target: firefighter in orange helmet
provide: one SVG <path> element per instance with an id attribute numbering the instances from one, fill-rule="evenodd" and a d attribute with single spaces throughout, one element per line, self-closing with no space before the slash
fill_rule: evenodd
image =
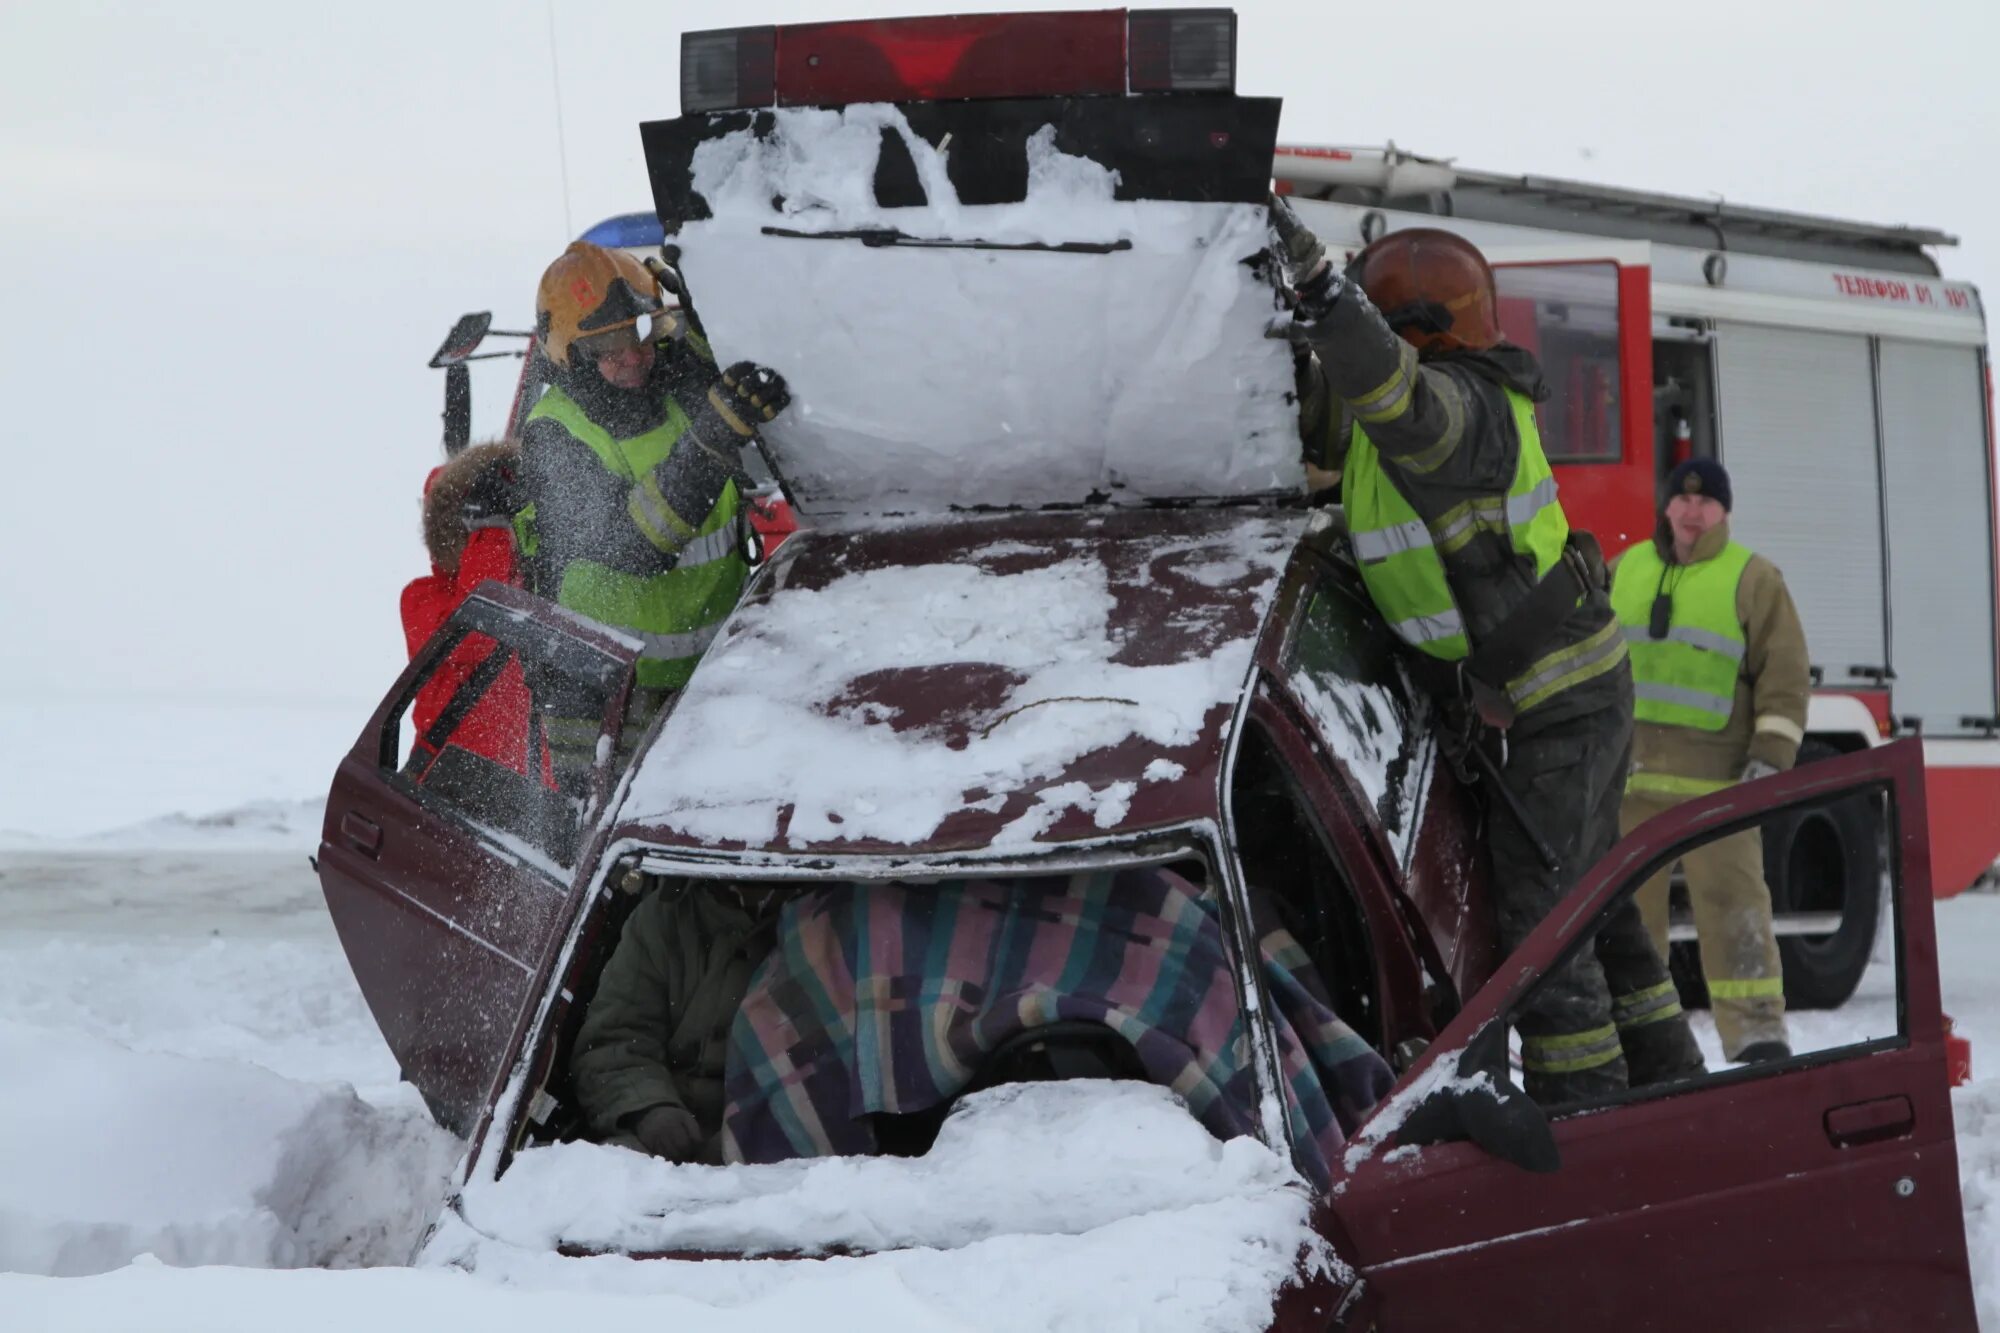
<path id="1" fill-rule="evenodd" d="M 1445 708 L 1462 772 L 1481 775 L 1489 811 L 1488 842 L 1502 947 L 1516 949 L 1617 837 L 1619 800 L 1631 754 L 1633 690 L 1624 638 L 1611 610 L 1602 557 L 1587 534 L 1571 533 L 1540 439 L 1534 405 L 1548 396 L 1536 358 L 1503 337 L 1491 269 L 1473 244 L 1443 229 L 1393 231 L 1363 249 L 1343 273 L 1283 200 L 1273 199 L 1273 221 L 1297 291 L 1290 333 L 1301 354 L 1302 433 L 1319 480 L 1337 479 L 1357 564 L 1374 604 L 1406 647 L 1411 670 Z M 1663 961 L 1628 899 L 1591 950 L 1578 953 L 1543 985 L 1518 1019 L 1527 1091 L 1544 1105 L 1569 1103 L 1698 1072 L 1703 1064 Z"/>
<path id="2" fill-rule="evenodd" d="M 670 694 L 684 685 L 748 579 L 741 451 L 790 400 L 778 373 L 745 361 L 719 373 L 703 339 L 671 337 L 665 292 L 655 274 L 630 255 L 579 240 L 554 261 L 540 279 L 536 301 L 536 352 L 546 363 L 551 385 L 526 416 L 522 438 L 516 534 L 533 590 L 569 609 L 627 632 L 642 643 L 619 749 L 621 760 Z M 563 710 L 559 701 L 544 723 L 559 779 L 567 788 L 580 784 L 593 768 L 600 722 L 589 700 Z"/>

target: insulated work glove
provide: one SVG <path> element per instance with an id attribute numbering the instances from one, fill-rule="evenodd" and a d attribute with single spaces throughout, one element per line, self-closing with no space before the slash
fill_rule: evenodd
<path id="1" fill-rule="evenodd" d="M 753 439 L 758 426 L 773 419 L 789 402 L 789 392 L 781 375 L 747 361 L 737 363 L 718 376 L 690 417 L 689 427 L 676 447 L 632 492 L 631 515 L 655 547 L 674 554 L 683 549 L 706 520 L 731 480 L 737 481 L 739 492 L 747 493 L 754 485 L 741 464 L 741 449 Z"/>
<path id="2" fill-rule="evenodd" d="M 1764 760 L 1753 758 L 1747 762 L 1740 775 L 1739 782 L 1750 782 L 1766 777 L 1778 774 L 1781 770 L 1776 766 Z"/>
<path id="3" fill-rule="evenodd" d="M 1329 261 L 1323 244 L 1312 230 L 1301 220 L 1283 197 L 1272 194 L 1269 205 L 1270 219 L 1284 249 L 1296 288 L 1298 302 L 1295 313 L 1301 321 L 1311 322 L 1324 316 L 1339 299 L 1346 286 L 1345 278 Z"/>
<path id="4" fill-rule="evenodd" d="M 1300 219 L 1284 197 L 1273 194 L 1268 202 L 1271 223 L 1278 236 L 1294 281 L 1300 284 L 1315 275 L 1320 267 L 1327 262 L 1325 248 L 1314 232 Z"/>
<path id="5" fill-rule="evenodd" d="M 700 1150 L 702 1137 L 699 1125 L 692 1113 L 682 1107 L 663 1105 L 653 1107 L 638 1115 L 632 1131 L 650 1155 L 677 1162 L 686 1162 L 694 1159 Z"/>
<path id="6" fill-rule="evenodd" d="M 709 389 L 706 403 L 696 417 L 698 427 L 719 421 L 735 438 L 732 442 L 739 445 L 747 441 L 759 426 L 772 420 L 790 403 L 789 390 L 782 376 L 772 370 L 744 360 L 729 367 Z M 703 429 L 703 437 L 718 443 L 723 438 Z"/>

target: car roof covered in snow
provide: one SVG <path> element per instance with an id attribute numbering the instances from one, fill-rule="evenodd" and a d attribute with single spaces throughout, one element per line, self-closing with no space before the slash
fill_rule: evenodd
<path id="1" fill-rule="evenodd" d="M 1262 508 L 1006 514 L 844 531 L 802 532 L 786 542 L 726 626 L 632 771 L 613 835 L 663 849 L 808 863 L 837 857 L 846 872 L 867 873 L 863 860 L 1034 858 L 1094 841 L 1163 831 L 1218 817 L 1219 777 L 1258 636 L 1305 517 Z"/>

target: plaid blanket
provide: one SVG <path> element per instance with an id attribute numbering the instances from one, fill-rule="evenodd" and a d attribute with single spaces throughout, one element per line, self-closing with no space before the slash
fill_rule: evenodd
<path id="1" fill-rule="evenodd" d="M 732 1029 L 725 1076 L 724 1156 L 730 1161 L 767 1162 L 802 1156 L 869 1153 L 876 1148 L 871 1113 L 917 1113 L 946 1103 L 976 1079 L 988 1055 L 1015 1034 L 1059 1021 L 1080 1020 L 1106 1026 L 1129 1042 L 1150 1080 L 1175 1091 L 1209 1130 L 1222 1139 L 1256 1132 L 1258 1099 L 1248 1036 L 1216 907 L 1185 880 L 1164 869 L 1138 869 L 1049 879 L 979 880 L 946 886 L 855 884 L 796 898 L 783 909 L 776 946 L 755 975 Z M 1385 1062 L 1329 1010 L 1298 946 L 1281 928 L 1265 935 L 1259 946 L 1280 1047 L 1287 1107 L 1302 1172 L 1324 1189 L 1335 1151 L 1394 1080 Z"/>

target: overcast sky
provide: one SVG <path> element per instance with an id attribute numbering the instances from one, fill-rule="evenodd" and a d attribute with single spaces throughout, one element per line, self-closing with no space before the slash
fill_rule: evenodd
<path id="1" fill-rule="evenodd" d="M 948 10 L 934 3 L 756 0 L 728 7 L 584 0 L 295 6 L 264 3 L 95 4 L 71 0 L 8 0 L 0 13 L 0 379 L 7 396 L 7 518 L 0 526 L 0 699 L 74 707 L 115 695 L 359 702 L 376 698 L 402 664 L 397 589 L 426 568 L 417 535 L 417 491 L 436 454 L 441 377 L 423 364 L 460 311 L 492 308 L 503 327 L 529 319 L 535 277 L 570 235 L 604 216 L 650 206 L 636 124 L 677 113 L 677 51 L 681 29 Z M 1285 98 L 1282 138 L 1299 143 L 1397 144 L 1485 169 L 1541 173 L 1948 230 L 1964 242 L 1941 256 L 1946 273 L 2000 293 L 2000 96 L 1993 75 L 2000 9 L 1992 0 L 1821 2 L 1275 3 L 1241 0 L 1239 92 Z M 479 376 L 483 424 L 496 426 L 510 371 Z"/>

